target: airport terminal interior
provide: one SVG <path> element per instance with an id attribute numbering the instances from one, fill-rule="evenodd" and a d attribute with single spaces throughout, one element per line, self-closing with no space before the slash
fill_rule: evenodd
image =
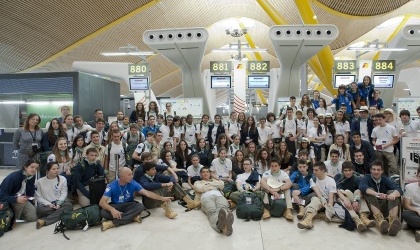
<path id="1" fill-rule="evenodd" d="M 207 152 L 206 158 L 199 156 L 200 164 L 210 167 L 215 178 L 225 179 L 225 189 L 232 177 L 218 174 L 210 160 L 227 162 L 219 151 L 225 152 L 239 170 L 234 177 L 247 171 L 242 163 L 237 163 L 234 133 L 238 135 L 243 158 L 249 158 L 264 181 L 266 171 L 276 179 L 268 159 L 276 159 L 287 173 L 292 174 L 291 166 L 301 164 L 299 150 L 307 152 L 306 165 L 324 161 L 328 168 L 334 166 L 332 154 L 336 151 L 340 161 L 350 161 L 357 170 L 354 152 L 361 148 L 355 145 L 354 132 L 372 149 L 371 164 L 375 157 L 386 165 L 384 177 L 403 190 L 420 179 L 420 84 L 420 0 L 129 0 L 71 1 L 0 1 L 0 202 L 6 202 L 3 180 L 24 165 L 29 158 L 40 159 L 42 170 L 50 159 L 69 158 L 70 173 L 83 162 L 90 163 L 82 158 L 83 147 L 77 144 L 77 136 L 96 147 L 93 132 L 97 130 L 100 143 L 108 151 L 96 158 L 104 167 L 108 183 L 113 180 L 109 175 L 113 167 L 110 145 L 121 140 L 129 144 L 133 129 L 142 133 L 130 154 L 142 147 L 150 151 L 153 159 L 174 169 L 186 170 L 194 153 Z M 67 230 L 68 241 L 61 233 L 54 234 L 55 223 L 45 226 L 19 219 L 0 239 L 1 249 L 99 248 L 104 249 L 314 249 L 418 249 L 420 245 L 420 227 L 414 230 L 402 218 L 403 205 L 398 205 L 398 235 L 381 234 L 379 226 L 350 231 L 340 227 L 344 219 L 354 219 L 352 214 L 344 216 L 344 205 L 332 216 L 341 222 L 331 222 L 329 218 L 313 219 L 313 228 L 301 229 L 311 211 L 306 209 L 302 219 L 298 219 L 299 209 L 292 210 L 293 221 L 282 217 L 247 221 L 236 217 L 236 202 L 229 198 L 230 209 L 234 216 L 232 236 L 223 229 L 221 233 L 212 228 L 202 207 L 188 211 L 176 200 L 168 204 L 178 215 L 171 220 L 162 208 L 147 209 L 152 213 L 140 223 L 135 222 L 108 229 L 100 225 L 85 230 Z M 415 193 L 411 200 L 406 193 L 397 201 L 410 201 L 420 215 L 420 196 Z M 378 142 L 383 136 L 377 127 L 388 126 L 393 136 Z M 190 178 L 175 172 L 181 187 L 187 189 Z M 263 189 L 268 192 L 274 186 L 265 178 Z M 62 129 L 65 139 L 65 151 L 59 148 Z M 164 136 L 160 143 L 153 140 L 160 131 Z M 63 178 L 74 181 L 63 167 Z M 202 151 L 197 149 L 201 137 L 205 141 Z M 121 153 L 125 165 L 128 161 L 125 148 Z M 380 221 L 371 209 L 370 219 Z M 171 151 L 170 160 L 165 159 L 165 150 Z M 40 120 L 34 128 L 31 122 L 34 117 Z M 186 144 L 188 153 L 183 153 L 180 144 Z M 164 148 L 164 141 L 170 141 L 171 149 Z M 7 196 L 26 196 L 20 191 Z M 75 188 L 72 195 L 84 196 Z M 76 199 L 72 201 L 75 209 L 80 207 Z M 262 150 L 268 153 L 268 158 L 261 157 Z M 363 198 L 355 194 L 353 203 Z M 38 125 L 43 135 L 37 138 Z M 388 222 L 396 226 L 391 215 Z M 217 116 L 221 125 L 214 125 Z M 115 129 L 120 138 L 114 139 Z M 302 149 L 306 141 L 308 151 Z M 148 149 L 148 144 L 159 145 Z M 343 211 L 342 219 L 337 213 Z"/>

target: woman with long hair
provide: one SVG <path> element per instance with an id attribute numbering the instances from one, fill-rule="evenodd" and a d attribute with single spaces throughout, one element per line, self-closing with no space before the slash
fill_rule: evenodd
<path id="1" fill-rule="evenodd" d="M 75 137 L 72 144 L 72 151 L 73 153 L 72 162 L 73 167 L 83 160 L 83 152 L 86 145 L 84 138 L 82 135 L 79 135 Z"/>
<path id="2" fill-rule="evenodd" d="M 58 173 L 60 174 L 64 173 L 67 175 L 71 175 L 72 161 L 73 156 L 71 148 L 69 149 L 67 145 L 67 139 L 63 137 L 59 137 L 61 138 L 58 138 L 52 150 L 52 153 L 48 156 L 47 160 L 48 164 L 50 162 L 56 162 L 58 165 Z"/>
<path id="3" fill-rule="evenodd" d="M 64 130 L 62 125 L 57 118 L 55 118 L 50 121 L 47 133 L 44 133 L 42 137 L 41 143 L 41 147 L 43 152 L 47 151 L 51 151 L 56 142 L 59 137 L 63 137 L 67 139 L 67 134 Z"/>
<path id="4" fill-rule="evenodd" d="M 358 83 L 358 88 L 359 88 L 361 92 L 360 105 L 363 106 L 368 106 L 366 105 L 370 102 L 368 101 L 373 98 L 374 86 L 372 83 L 371 77 L 369 76 L 364 76 L 363 81 L 364 82 Z"/>
<path id="5" fill-rule="evenodd" d="M 287 172 L 288 173 L 294 163 L 295 160 L 292 154 L 292 153 L 289 152 L 287 148 L 287 144 L 285 142 L 281 142 L 280 145 L 278 155 L 277 154 L 278 161 L 282 170 Z"/>
<path id="6" fill-rule="evenodd" d="M 250 142 L 247 149 L 245 154 L 245 158 L 248 158 L 252 160 L 253 165 L 254 165 L 257 159 L 257 148 L 255 143 L 254 142 Z"/>
<path id="7" fill-rule="evenodd" d="M 240 139 L 239 135 L 235 134 L 233 135 L 232 136 L 232 144 L 230 144 L 228 152 L 229 150 L 231 155 L 234 155 L 237 150 L 242 150 L 242 146 L 240 144 Z"/>
<path id="8" fill-rule="evenodd" d="M 327 159 L 330 160 L 330 154 L 331 150 L 335 150 L 334 149 L 339 151 L 339 160 L 346 161 L 351 161 L 350 148 L 350 146 L 349 145 L 344 143 L 344 136 L 341 134 L 339 134 L 335 136 L 335 143 L 331 145 L 329 150 Z"/>
<path id="9" fill-rule="evenodd" d="M 315 111 L 318 115 L 321 114 L 325 116 L 327 112 L 328 113 L 332 113 L 332 112 L 331 108 L 327 106 L 326 100 L 323 98 L 319 98 L 319 106 Z"/>
<path id="10" fill-rule="evenodd" d="M 34 113 L 30 113 L 26 119 L 23 127 L 19 128 L 14 134 L 13 139 L 14 148 L 17 152 L 17 167 L 22 168 L 29 159 L 34 159 L 39 160 L 39 154 L 41 151 L 42 130 L 39 125 L 41 123 L 41 119 L 39 115 Z"/>
<path id="11" fill-rule="evenodd" d="M 241 137 L 240 139 L 241 143 L 239 143 L 243 146 L 248 147 L 248 145 L 252 142 L 256 144 L 258 144 L 258 136 L 259 136 L 255 120 L 253 116 L 251 116 L 247 118 L 247 122 L 243 124 L 241 131 Z"/>
<path id="12" fill-rule="evenodd" d="M 226 134 L 224 133 L 221 133 L 217 139 L 216 144 L 213 148 L 212 151 L 212 155 L 213 153 L 214 158 L 217 158 L 218 154 L 218 150 L 223 147 L 227 150 L 227 154 L 229 158 L 232 155 L 230 151 L 229 145 L 229 141 Z"/>
<path id="13" fill-rule="evenodd" d="M 246 116 L 244 112 L 239 112 L 238 115 L 237 122 L 240 126 L 241 128 L 246 122 Z"/>
<path id="14" fill-rule="evenodd" d="M 268 152 L 265 148 L 262 148 L 262 149 L 258 151 L 257 159 L 254 165 L 255 165 L 255 170 L 261 175 L 265 172 L 270 169 L 270 160 L 271 160 L 270 156 Z"/>
<path id="15" fill-rule="evenodd" d="M 348 142 L 350 131 L 350 125 L 348 121 L 346 119 L 343 111 L 339 110 L 338 110 L 336 114 L 336 120 L 334 121 L 334 125 L 336 132 L 336 134 L 340 134 L 344 135 L 344 139 L 345 143 L 349 143 Z"/>
<path id="16" fill-rule="evenodd" d="M 176 130 L 174 126 L 173 119 L 174 118 L 170 115 L 168 115 L 165 120 L 163 125 L 161 125 L 159 129 L 162 133 L 162 141 L 164 142 L 168 141 L 172 143 L 173 145 L 177 145 L 177 143 L 180 138 L 179 130 Z"/>
<path id="17" fill-rule="evenodd" d="M 148 120 L 148 117 L 152 116 L 157 117 L 157 116 L 159 113 L 159 107 L 157 103 L 158 102 L 152 101 L 149 103 L 148 110 L 146 113 L 146 115 L 145 119 Z"/>
<path id="18" fill-rule="evenodd" d="M 299 103 L 299 107 L 297 107 L 303 111 L 303 113 L 307 113 L 308 108 L 313 108 L 313 105 L 308 95 L 307 94 L 303 94 L 301 98 L 301 102 Z"/>
<path id="19" fill-rule="evenodd" d="M 71 114 L 67 114 L 64 119 L 64 123 L 63 123 L 66 128 L 67 137 L 69 145 L 72 144 L 73 141 L 75 136 L 73 132 L 74 131 L 73 116 Z"/>
<path id="20" fill-rule="evenodd" d="M 144 104 L 140 101 L 136 103 L 135 111 L 134 109 L 131 114 L 129 119 L 130 123 L 135 123 L 137 122 L 139 118 L 142 118 L 144 122 L 144 120 L 146 115 Z"/>
<path id="21" fill-rule="evenodd" d="M 266 149 L 270 156 L 270 158 L 272 158 L 276 157 L 277 153 L 273 139 L 268 139 L 265 144 L 264 147 Z"/>
<path id="22" fill-rule="evenodd" d="M 186 141 L 185 140 L 181 140 L 179 144 L 177 145 L 175 153 L 175 160 L 177 164 L 177 168 L 186 170 L 187 168 L 190 164 L 190 155 L 192 152 L 188 147 L 188 145 Z"/>
<path id="23" fill-rule="evenodd" d="M 114 121 L 113 123 L 112 121 L 109 127 L 109 131 L 108 129 L 109 132 L 116 130 L 120 131 L 120 127 L 119 128 L 118 122 Z M 112 133 L 107 133 L 107 142 L 112 142 Z M 121 136 L 123 136 L 124 132 L 121 131 Z M 141 132 L 140 130 L 139 132 Z"/>
<path id="24" fill-rule="evenodd" d="M 332 115 L 331 113 L 327 113 L 325 117 L 324 126 L 326 132 L 325 147 L 325 152 L 329 152 L 330 146 L 334 143 L 334 139 L 336 135 L 335 124 L 333 120 Z"/>
<path id="25" fill-rule="evenodd" d="M 181 135 L 183 128 L 182 124 L 181 123 L 181 118 L 178 116 L 174 116 L 173 120 L 174 128 L 175 131 L 177 132 L 175 133 Z M 177 144 L 174 144 L 174 146 L 178 144 L 179 143 L 179 139 Z M 180 140 L 180 137 L 179 138 Z"/>
<path id="26" fill-rule="evenodd" d="M 44 226 L 47 226 L 56 222 L 60 219 L 60 214 L 63 212 L 72 210 L 72 204 L 66 200 L 68 191 L 67 181 L 65 177 L 59 175 L 59 165 L 55 162 L 49 162 L 46 167 L 46 176 L 41 178 L 36 181 L 35 186 L 36 188 L 35 197 L 37 201 L 37 209 L 38 219 L 36 224 L 36 228 L 39 229 Z"/>
<path id="27" fill-rule="evenodd" d="M 236 179 L 236 176 L 240 174 L 244 173 L 243 163 L 244 159 L 244 152 L 241 150 L 237 150 L 232 158 L 232 173 L 233 179 Z"/>
<path id="28" fill-rule="evenodd" d="M 313 143 L 314 147 L 315 155 L 317 161 L 321 161 L 325 160 L 323 156 L 322 155 L 322 149 L 324 146 L 326 137 L 326 133 L 324 127 L 320 124 L 319 123 L 319 119 L 316 117 L 314 117 L 313 122 L 313 127 L 309 130 L 308 134 L 309 140 Z"/>
<path id="29" fill-rule="evenodd" d="M 196 150 L 195 154 L 197 154 L 198 155 L 200 164 L 204 166 L 205 167 L 209 167 L 213 158 L 211 153 L 210 150 L 208 150 L 206 146 L 206 142 L 204 138 L 201 138 L 197 140 Z"/>

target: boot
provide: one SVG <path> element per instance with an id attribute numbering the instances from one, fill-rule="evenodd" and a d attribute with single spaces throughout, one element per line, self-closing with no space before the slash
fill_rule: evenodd
<path id="1" fill-rule="evenodd" d="M 300 205 L 299 206 L 299 211 L 297 215 L 297 217 L 299 220 L 303 219 L 305 213 L 305 209 L 304 206 Z"/>
<path id="2" fill-rule="evenodd" d="M 298 223 L 297 225 L 299 229 L 312 229 L 313 227 L 312 221 L 316 213 L 315 214 L 311 212 L 307 212 L 303 220 L 299 222 Z"/>
<path id="3" fill-rule="evenodd" d="M 106 221 L 102 222 L 101 232 L 102 231 L 104 231 L 111 228 L 115 227 L 115 224 L 114 226 L 113 221 L 109 220 L 111 221 Z"/>
<path id="4" fill-rule="evenodd" d="M 232 200 L 228 200 L 229 206 L 231 210 L 234 210 L 236 207 L 237 206 L 236 203 L 235 204 Z"/>
<path id="5" fill-rule="evenodd" d="M 36 229 L 39 229 L 47 224 L 46 223 L 44 220 L 40 219 L 38 219 L 36 223 Z"/>
<path id="6" fill-rule="evenodd" d="M 142 221 L 141 216 L 140 215 L 136 215 L 138 216 L 134 217 L 132 221 L 134 222 L 141 223 Z"/>
<path id="7" fill-rule="evenodd" d="M 234 219 L 234 217 L 232 213 L 230 212 L 227 213 L 225 228 L 222 231 L 224 235 L 229 236 L 231 236 L 233 232 L 233 228 L 232 227 Z"/>
<path id="8" fill-rule="evenodd" d="M 357 216 L 356 216 L 352 218 L 356 225 L 356 228 L 358 232 L 363 232 L 367 230 L 367 228 L 360 218 Z"/>
<path id="9" fill-rule="evenodd" d="M 376 219 L 376 223 L 379 227 L 379 230 L 381 234 L 385 234 L 388 233 L 389 224 L 384 218 L 381 212 L 376 215 L 374 215 L 375 221 Z"/>
<path id="10" fill-rule="evenodd" d="M 268 209 L 264 208 L 264 211 L 262 217 L 263 221 L 265 219 L 267 219 L 271 217 L 271 215 Z"/>
<path id="11" fill-rule="evenodd" d="M 322 213 L 317 213 L 313 218 L 313 220 L 319 220 L 328 221 L 327 217 L 326 217 L 325 213 L 321 212 Z"/>
<path id="12" fill-rule="evenodd" d="M 165 216 L 171 219 L 175 218 L 177 215 L 166 202 L 163 202 L 161 206 L 165 211 Z"/>
<path id="13" fill-rule="evenodd" d="M 283 216 L 285 218 L 287 219 L 285 220 L 294 221 L 294 217 L 292 213 L 292 209 L 291 208 L 287 208 L 284 213 Z"/>
<path id="14" fill-rule="evenodd" d="M 415 240 L 416 242 L 420 242 L 420 230 L 416 230 L 415 235 Z"/>
<path id="15" fill-rule="evenodd" d="M 187 204 L 187 208 L 191 210 L 192 209 L 194 209 L 200 206 L 200 202 L 198 202 L 194 200 L 191 199 L 189 195 L 187 195 L 183 197 L 183 202 L 184 200 Z"/>
<path id="16" fill-rule="evenodd" d="M 197 204 L 199 204 L 197 208 L 199 208 L 201 205 L 201 193 L 195 192 L 194 201 L 197 202 L 199 203 Z"/>
<path id="17" fill-rule="evenodd" d="M 364 212 L 362 213 L 360 213 L 360 218 L 364 225 L 369 228 L 370 227 L 374 227 L 376 224 L 374 220 L 370 220 L 368 217 L 368 213 Z"/>
<path id="18" fill-rule="evenodd" d="M 388 234 L 391 236 L 396 236 L 401 229 L 402 228 L 400 220 L 396 217 L 389 215 L 389 225 Z"/>

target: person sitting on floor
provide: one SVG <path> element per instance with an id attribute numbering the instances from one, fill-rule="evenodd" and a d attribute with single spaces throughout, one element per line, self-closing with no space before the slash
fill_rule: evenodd
<path id="1" fill-rule="evenodd" d="M 37 206 L 36 210 L 39 218 L 36 223 L 36 229 L 40 229 L 41 227 L 50 225 L 60 220 L 60 214 L 63 212 L 72 210 L 73 207 L 71 203 L 66 200 L 68 192 L 67 181 L 65 177 L 58 174 L 58 164 L 55 162 L 49 162 L 46 167 L 47 172 L 45 176 L 39 179 L 35 182 L 36 191 L 35 192 L 35 198 L 37 202 Z"/>
<path id="2" fill-rule="evenodd" d="M 102 218 L 106 219 L 107 221 L 102 222 L 101 230 L 104 231 L 111 228 L 127 224 L 131 222 L 141 222 L 141 217 L 140 215 L 144 208 L 143 204 L 134 201 L 134 193 L 138 193 L 147 197 L 165 202 L 170 202 L 173 197 L 163 197 L 156 194 L 145 189 L 133 179 L 133 174 L 131 169 L 127 167 L 123 167 L 119 169 L 118 179 L 108 184 L 104 194 L 101 199 L 99 204 L 101 208 L 100 214 Z M 108 199 L 111 199 L 111 203 L 108 203 Z"/>
<path id="3" fill-rule="evenodd" d="M 391 236 L 396 236 L 401 229 L 401 223 L 398 217 L 400 201 L 399 197 L 403 194 L 401 188 L 397 186 L 397 184 L 389 178 L 383 175 L 384 170 L 382 161 L 376 160 L 371 165 L 370 174 L 364 176 L 359 186 L 359 188 L 368 204 L 373 214 L 381 234 L 387 234 Z M 388 221 L 384 219 L 384 215 L 389 214 Z"/>
<path id="4" fill-rule="evenodd" d="M 84 207 L 90 205 L 89 180 L 96 176 L 101 176 L 105 177 L 106 176 L 103 168 L 99 161 L 97 161 L 98 155 L 98 151 L 94 148 L 90 148 L 86 151 L 87 157 L 80 162 L 74 167 L 73 175 L 74 183 L 77 193 L 78 197 L 78 201 L 81 207 Z"/>
<path id="5" fill-rule="evenodd" d="M 417 170 L 417 174 L 416 176 L 418 182 L 408 184 L 405 188 L 403 204 L 405 210 L 402 213 L 402 217 L 407 223 L 410 228 L 415 230 L 415 238 L 416 242 L 420 242 L 420 166 Z"/>
<path id="6" fill-rule="evenodd" d="M 200 171 L 201 176 L 201 180 L 194 182 L 194 189 L 197 196 L 201 197 L 201 209 L 207 216 L 211 226 L 214 229 L 218 232 L 222 233 L 227 236 L 232 235 L 233 231 L 232 225 L 234 220 L 234 217 L 232 213 L 227 211 L 229 204 L 227 200 L 223 195 L 222 191 L 224 187 L 224 183 L 222 180 L 212 179 L 209 168 L 203 167 Z"/>
<path id="7" fill-rule="evenodd" d="M 292 183 L 292 202 L 296 204 L 299 208 L 299 212 L 297 216 L 298 219 L 302 219 L 304 217 L 305 209 L 304 210 L 305 205 L 309 204 L 311 199 L 316 194 L 312 190 L 310 186 L 310 179 L 312 179 L 313 174 L 308 171 L 308 165 L 313 163 L 303 160 L 298 160 L 298 165 L 297 167 L 299 171 L 295 171 L 294 173 L 290 175 L 290 179 Z"/>
<path id="8" fill-rule="evenodd" d="M 283 215 L 286 220 L 293 221 L 294 219 L 292 212 L 292 208 L 293 208 L 291 200 L 290 189 L 292 187 L 292 183 L 287 173 L 280 169 L 280 165 L 278 161 L 273 158 L 270 162 L 270 170 L 267 171 L 262 175 L 261 186 L 265 192 L 269 195 L 273 196 L 273 199 L 281 199 L 281 195 L 284 194 L 285 200 L 287 207 Z M 283 183 L 282 186 L 276 188 L 270 187 L 269 182 L 268 184 L 268 179 L 273 179 L 278 182 Z M 263 214 L 263 220 L 270 217 L 267 213 Z"/>
<path id="9" fill-rule="evenodd" d="M 316 162 L 314 165 L 314 174 L 317 180 L 310 179 L 310 187 L 315 191 L 316 196 L 311 198 L 311 202 L 305 207 L 305 213 L 302 221 L 300 221 L 297 225 L 299 229 L 312 229 L 313 227 L 312 221 L 317 214 L 322 208 L 326 209 L 326 216 L 330 221 L 335 209 L 333 207 L 334 203 L 334 199 L 337 192 L 336 188 L 336 184 L 333 178 L 329 177 L 326 172 L 326 165 L 322 162 Z"/>
<path id="10" fill-rule="evenodd" d="M 367 227 L 371 227 L 375 226 L 375 222 L 368 219 L 370 212 L 366 202 L 362 197 L 359 187 L 360 181 L 360 177 L 354 174 L 354 167 L 352 163 L 347 161 L 342 164 L 342 174 L 336 175 L 337 196 L 338 196 L 342 205 L 349 213 L 356 226 L 356 228 L 359 232 L 363 232 L 367 230 Z M 358 213 L 360 214 L 360 219 L 357 214 Z"/>
<path id="11" fill-rule="evenodd" d="M 40 163 L 30 158 L 21 169 L 13 172 L 8 175 L 3 181 L 0 186 L 0 201 L 9 203 L 14 211 L 16 220 L 24 220 L 28 222 L 32 222 L 37 220 L 37 216 L 36 209 L 33 204 L 33 199 L 35 192 L 35 176 L 37 172 Z"/>
<path id="12" fill-rule="evenodd" d="M 200 205 L 199 201 L 193 201 L 190 197 L 182 188 L 179 184 L 175 183 L 175 179 L 170 176 L 159 174 L 157 174 L 156 167 L 156 163 L 148 162 L 143 165 L 143 169 L 145 174 L 140 178 L 140 185 L 145 189 L 153 192 L 162 196 L 171 196 L 175 195 L 176 198 L 184 200 L 187 204 L 188 209 L 194 209 Z M 168 218 L 172 219 L 176 217 L 177 215 L 170 207 L 167 203 L 143 197 L 143 203 L 146 208 L 149 209 L 155 208 L 161 206 L 165 210 L 165 214 Z"/>

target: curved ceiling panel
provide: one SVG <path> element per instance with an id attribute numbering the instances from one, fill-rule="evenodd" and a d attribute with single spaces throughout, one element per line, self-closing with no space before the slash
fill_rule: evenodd
<path id="1" fill-rule="evenodd" d="M 344 0 L 346 1 L 340 0 L 319 0 L 317 1 L 332 9 L 338 12 L 354 16 L 372 16 L 379 15 L 390 12 L 402 6 L 411 0 Z"/>

